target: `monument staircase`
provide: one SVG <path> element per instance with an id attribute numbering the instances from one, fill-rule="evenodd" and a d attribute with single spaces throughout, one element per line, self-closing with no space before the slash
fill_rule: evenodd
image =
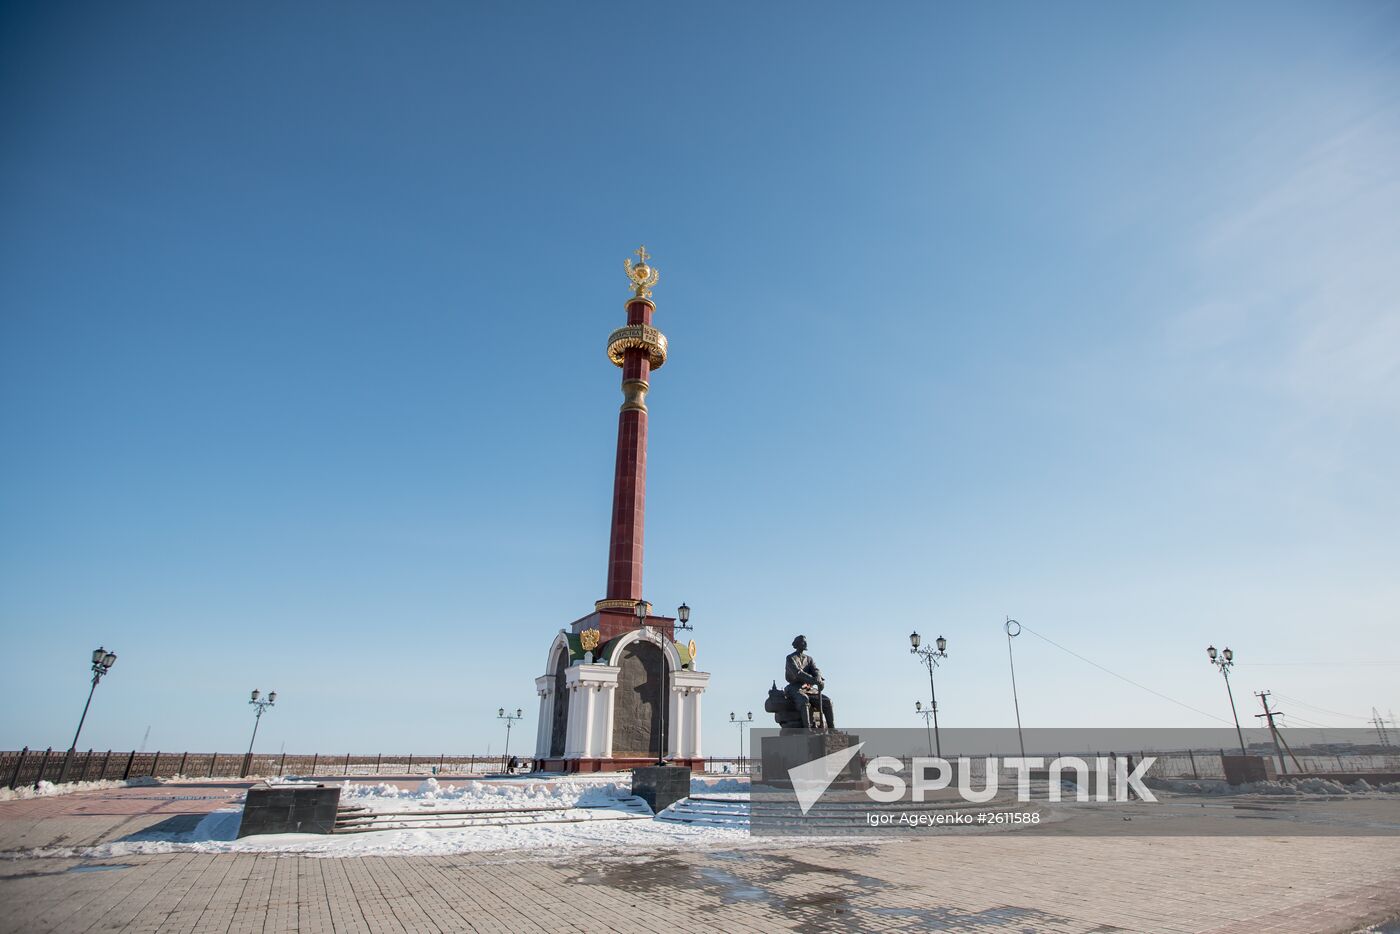
<path id="1" fill-rule="evenodd" d="M 653 818 L 650 810 L 641 798 L 629 797 L 604 806 L 534 806 L 507 808 L 484 808 L 423 810 L 381 812 L 359 807 L 340 806 L 337 811 L 334 834 L 395 830 L 457 829 L 522 825 L 577 823 L 607 820 L 643 820 Z"/>

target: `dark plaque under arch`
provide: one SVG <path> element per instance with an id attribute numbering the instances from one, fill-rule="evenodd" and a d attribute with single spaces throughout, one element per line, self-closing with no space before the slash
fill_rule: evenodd
<path id="1" fill-rule="evenodd" d="M 623 649 L 619 664 L 620 669 L 613 723 L 613 755 L 619 757 L 657 757 L 660 753 L 660 711 L 659 704 L 663 665 L 661 650 L 651 642 L 637 641 Z"/>
<path id="2" fill-rule="evenodd" d="M 549 753 L 551 757 L 563 757 L 565 748 L 568 713 L 567 693 L 565 687 L 565 675 L 569 654 L 567 649 L 558 654 L 554 672 L 554 691 L 551 734 Z"/>

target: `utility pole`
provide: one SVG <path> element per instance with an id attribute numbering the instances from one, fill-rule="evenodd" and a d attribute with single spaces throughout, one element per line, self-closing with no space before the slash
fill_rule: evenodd
<path id="1" fill-rule="evenodd" d="M 1373 717 L 1371 722 L 1376 730 L 1380 745 L 1384 747 L 1391 745 L 1389 737 L 1386 728 L 1386 720 L 1380 716 L 1378 709 L 1374 705 L 1372 709 Z"/>
<path id="2" fill-rule="evenodd" d="M 1267 698 L 1272 694 L 1268 691 L 1255 692 L 1255 696 L 1260 698 L 1265 713 L 1254 715 L 1258 718 L 1266 718 L 1269 730 L 1273 738 L 1276 752 L 1278 754 L 1283 773 L 1287 773 L 1283 750 L 1288 748 L 1288 756 L 1293 759 L 1295 766 L 1299 772 L 1303 771 L 1301 765 L 1281 735 L 1274 722 L 1274 717 L 1283 715 L 1282 711 L 1270 710 Z"/>

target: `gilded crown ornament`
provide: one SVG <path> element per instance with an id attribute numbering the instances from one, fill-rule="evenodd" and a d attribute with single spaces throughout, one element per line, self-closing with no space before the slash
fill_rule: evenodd
<path id="1" fill-rule="evenodd" d="M 647 264 L 650 255 L 643 244 L 636 252 L 640 260 L 635 266 L 630 257 L 625 260 L 625 268 L 626 274 L 634 289 L 634 298 L 649 299 L 660 275 L 656 268 Z"/>

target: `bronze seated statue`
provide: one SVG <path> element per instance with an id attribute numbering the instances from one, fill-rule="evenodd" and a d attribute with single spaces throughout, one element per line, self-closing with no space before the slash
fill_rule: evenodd
<path id="1" fill-rule="evenodd" d="M 764 710 L 774 715 L 777 723 L 782 729 L 803 730 L 834 730 L 835 726 L 831 699 L 824 693 L 824 679 L 811 657 L 806 654 L 807 643 L 804 636 L 799 635 L 793 641 L 794 652 L 787 656 L 785 668 L 786 689 L 779 689 L 774 682 L 764 706 Z"/>

